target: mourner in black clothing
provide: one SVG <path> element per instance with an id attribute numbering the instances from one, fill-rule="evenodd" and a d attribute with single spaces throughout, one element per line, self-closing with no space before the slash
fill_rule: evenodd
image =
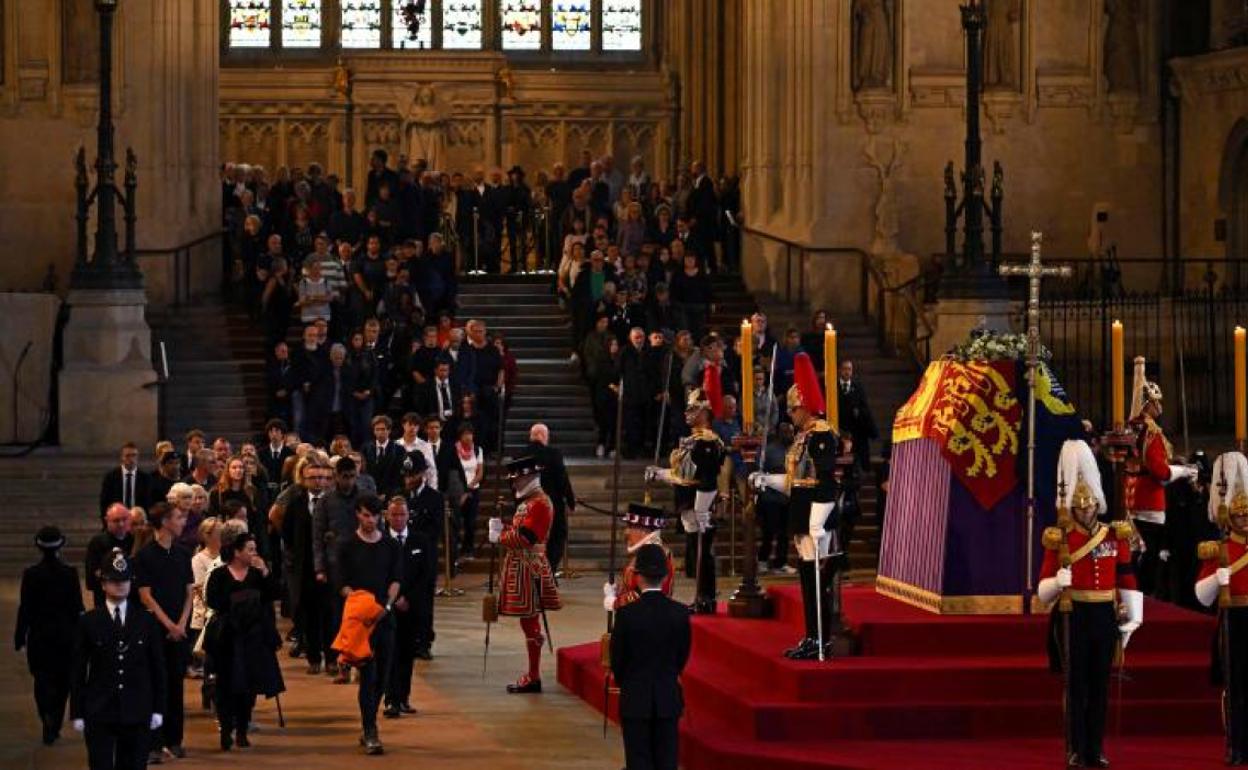
<path id="1" fill-rule="evenodd" d="M 841 434 L 850 436 L 853 440 L 855 461 L 862 470 L 870 469 L 870 441 L 878 437 L 878 431 L 861 382 L 854 378 L 854 365 L 852 361 L 846 360 L 840 363 L 837 385 L 838 391 L 839 426 Z"/>
<path id="2" fill-rule="evenodd" d="M 186 511 L 158 502 L 149 513 L 149 521 L 155 533 L 155 539 L 140 550 L 135 558 L 136 583 L 140 600 L 164 631 L 162 659 L 165 667 L 165 688 L 168 698 L 161 729 L 153 729 L 152 745 L 153 762 L 163 748 L 179 759 L 186 754 L 182 746 L 184 723 L 183 700 L 183 683 L 189 655 L 187 631 L 192 605 L 193 577 L 191 566 L 191 553 L 177 542 L 186 523 Z"/>
<path id="3" fill-rule="evenodd" d="M 359 701 L 363 731 L 361 742 L 368 754 L 381 754 L 384 750 L 378 736 L 376 716 L 383 694 L 394 645 L 394 624 L 392 611 L 399 596 L 401 575 L 400 551 L 397 542 L 383 534 L 381 527 L 383 504 L 376 496 L 366 495 L 359 498 L 356 505 L 357 528 L 353 534 L 338 542 L 338 562 L 339 591 L 344 598 L 357 589 L 372 592 L 378 603 L 386 608 L 386 613 L 375 623 L 369 639 L 373 656 L 359 671 Z"/>
<path id="4" fill-rule="evenodd" d="M 70 669 L 66 662 L 72 660 L 74 631 L 83 607 L 76 569 L 60 560 L 60 550 L 66 541 L 56 526 L 45 526 L 36 534 L 35 543 L 41 553 L 41 561 L 23 571 L 15 635 L 16 651 L 26 650 L 28 666 L 34 680 L 34 692 L 37 709 L 42 725 L 42 742 L 50 746 L 59 736 L 70 691 Z"/>
<path id="5" fill-rule="evenodd" d="M 137 446 L 132 442 L 128 442 L 120 449 L 120 465 L 107 473 L 102 481 L 99 499 L 99 511 L 102 519 L 111 503 L 120 502 L 128 508 L 137 507 L 146 507 L 153 501 L 150 496 L 151 479 L 147 474 L 138 467 L 139 453 Z"/>
<path id="6" fill-rule="evenodd" d="M 547 543 L 547 557 L 553 571 L 559 573 L 565 552 L 568 533 L 568 515 L 575 512 L 576 500 L 563 457 L 559 450 L 551 446 L 549 429 L 544 423 L 536 423 L 530 429 L 530 443 L 521 455 L 534 457 L 541 470 L 541 487 L 551 500 L 554 512 L 550 534 Z"/>
<path id="7" fill-rule="evenodd" d="M 135 538 L 131 531 L 131 513 L 122 503 L 114 503 L 108 509 L 105 515 L 105 529 L 92 537 L 87 546 L 84 564 L 84 576 L 86 588 L 93 593 L 93 606 L 97 608 L 104 603 L 104 594 L 99 575 L 106 559 L 117 547 L 127 554 L 131 553 Z"/>
<path id="8" fill-rule="evenodd" d="M 272 607 L 280 592 L 269 568 L 259 556 L 254 535 L 245 531 L 221 549 L 222 566 L 211 572 L 205 588 L 205 604 L 215 613 L 205 632 L 216 675 L 216 701 L 222 750 L 229 751 L 236 742 L 239 747 L 249 747 L 248 727 L 257 694 L 273 697 L 285 689 L 275 654 L 282 642 L 276 630 Z"/>
<path id="9" fill-rule="evenodd" d="M 363 446 L 364 469 L 376 482 L 378 492 L 384 496 L 396 492 L 402 485 L 402 467 L 406 454 L 401 446 L 391 439 L 393 424 L 392 419 L 384 414 L 372 418 L 371 425 L 374 442 Z"/>
<path id="10" fill-rule="evenodd" d="M 150 736 L 161 727 L 167 699 L 163 636 L 160 626 L 151 614 L 129 598 L 132 574 L 127 556 L 118 548 L 105 561 L 101 576 L 106 598 L 104 605 L 80 616 L 73 637 L 70 713 L 74 728 L 85 733 L 89 770 L 137 770 L 145 766 Z"/>
<path id="11" fill-rule="evenodd" d="M 410 702 L 411 679 L 416 648 L 414 608 L 414 601 L 425 560 L 424 550 L 411 529 L 408 505 L 405 497 L 395 496 L 389 501 L 386 511 L 385 535 L 399 548 L 402 578 L 398 597 L 395 601 L 396 623 L 394 646 L 389 673 L 385 676 L 384 713 L 385 718 L 396 718 L 403 714 L 416 713 Z"/>
<path id="12" fill-rule="evenodd" d="M 690 654 L 691 634 L 689 612 L 686 607 L 664 595 L 662 585 L 667 573 L 667 557 L 661 545 L 650 544 L 640 547 L 635 556 L 635 570 L 641 577 L 643 587 L 640 599 L 625 606 L 617 612 L 610 647 L 611 671 L 620 690 L 619 712 L 625 748 L 626 764 L 629 770 L 676 770 L 678 754 L 678 721 L 683 711 L 683 698 L 679 678 Z"/>

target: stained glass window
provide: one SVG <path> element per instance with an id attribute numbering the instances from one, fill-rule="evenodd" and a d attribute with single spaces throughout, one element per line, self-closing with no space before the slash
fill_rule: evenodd
<path id="1" fill-rule="evenodd" d="M 392 46 L 396 49 L 429 49 L 432 45 L 431 15 L 430 10 L 431 0 L 392 0 L 393 7 L 392 28 Z"/>
<path id="2" fill-rule="evenodd" d="M 234 48 L 266 48 L 270 46 L 271 15 L 270 0 L 229 0 L 229 47 Z"/>
<path id="3" fill-rule="evenodd" d="M 641 0 L 602 0 L 602 51 L 641 51 Z"/>
<path id="4" fill-rule="evenodd" d="M 321 0 L 283 0 L 281 21 L 282 25 L 282 47 L 287 48 L 313 48 L 320 47 L 322 26 L 321 11 Z"/>
<path id="5" fill-rule="evenodd" d="M 442 13 L 442 47 L 449 49 L 480 49 L 482 45 L 482 9 L 481 0 L 452 0 L 444 3 Z"/>
<path id="6" fill-rule="evenodd" d="M 381 47 L 382 9 L 382 0 L 341 0 L 341 47 L 346 48 L 377 48 Z"/>
<path id="7" fill-rule="evenodd" d="M 519 0 L 500 0 L 500 16 L 502 35 L 502 48 L 506 50 L 540 50 L 542 45 L 541 35 L 542 15 L 540 2 Z"/>
<path id="8" fill-rule="evenodd" d="M 590 51 L 592 40 L 591 28 L 592 12 L 590 0 L 580 0 L 571 2 L 558 1 L 553 4 L 552 21 L 552 46 L 554 50 L 573 51 Z"/>

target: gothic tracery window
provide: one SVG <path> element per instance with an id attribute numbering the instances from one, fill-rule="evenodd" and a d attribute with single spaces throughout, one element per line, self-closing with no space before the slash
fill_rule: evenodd
<path id="1" fill-rule="evenodd" d="M 442 47 L 449 49 L 480 49 L 482 45 L 482 0 L 449 0 L 442 5 Z"/>
<path id="2" fill-rule="evenodd" d="M 428 49 L 432 47 L 431 4 L 428 0 L 392 0 L 392 48 L 397 49 Z"/>
<path id="3" fill-rule="evenodd" d="M 382 31 L 382 0 L 341 0 L 340 8 L 341 12 L 341 44 L 343 48 L 357 49 L 380 48 Z"/>
<path id="4" fill-rule="evenodd" d="M 229 0 L 229 45 L 233 48 L 268 48 L 271 43 L 271 5 L 269 0 Z"/>
<path id="5" fill-rule="evenodd" d="M 592 5 L 590 0 L 559 0 L 553 3 L 552 14 L 552 49 L 560 51 L 589 51 L 592 45 Z"/>
<path id="6" fill-rule="evenodd" d="M 500 0 L 499 9 L 501 28 L 501 41 L 503 50 L 540 50 L 542 46 L 542 10 L 541 3 L 534 0 Z"/>
<path id="7" fill-rule="evenodd" d="M 284 48 L 317 48 L 321 47 L 322 19 L 321 0 L 282 0 L 281 19 L 282 28 L 281 43 Z"/>
<path id="8" fill-rule="evenodd" d="M 607 51 L 640 51 L 642 23 L 641 0 L 602 0 L 602 50 Z"/>

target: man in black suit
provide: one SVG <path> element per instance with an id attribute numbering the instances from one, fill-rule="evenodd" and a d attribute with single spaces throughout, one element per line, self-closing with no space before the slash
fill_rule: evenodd
<path id="1" fill-rule="evenodd" d="M 444 357 L 437 360 L 432 377 L 415 387 L 415 408 L 418 413 L 438 417 L 444 425 L 458 416 L 458 405 L 462 402 L 463 389 L 451 380 L 451 361 Z"/>
<path id="2" fill-rule="evenodd" d="M 425 565 L 424 545 L 411 526 L 407 498 L 402 496 L 395 496 L 390 499 L 386 509 L 385 535 L 396 542 L 400 551 L 401 573 L 399 595 L 394 604 L 396 615 L 395 645 L 390 670 L 385 678 L 384 708 L 383 715 L 390 719 L 417 712 L 410 704 L 411 679 L 417 647 L 417 623 L 415 608 Z M 412 453 L 404 463 L 423 487 L 423 455 Z"/>
<path id="3" fill-rule="evenodd" d="M 719 204 L 713 181 L 706 172 L 705 165 L 700 161 L 694 161 L 690 167 L 690 175 L 693 180 L 686 207 L 686 213 L 694 219 L 691 225 L 693 235 L 696 239 L 699 250 L 700 262 L 714 272 L 717 262 L 714 246 L 717 236 L 717 226 L 719 215 Z"/>
<path id="4" fill-rule="evenodd" d="M 283 419 L 273 418 L 266 423 L 265 430 L 268 439 L 268 443 L 263 450 L 258 451 L 258 458 L 265 471 L 269 483 L 271 499 L 275 497 L 282 480 L 282 473 L 286 460 L 294 454 L 291 448 L 286 445 L 285 438 L 287 427 Z"/>
<path id="5" fill-rule="evenodd" d="M 283 562 L 295 624 L 302 632 L 302 648 L 306 651 L 309 674 L 319 674 L 322 669 L 322 660 L 329 657 L 329 648 L 336 630 L 331 627 L 331 591 L 326 581 L 317 579 L 313 554 L 313 513 L 321 499 L 332 485 L 332 470 L 328 465 L 318 460 L 305 465 L 302 488 L 290 501 L 281 520 Z"/>
<path id="6" fill-rule="evenodd" d="M 555 512 L 547 545 L 547 555 L 552 571 L 558 573 L 565 553 L 568 531 L 568 514 L 575 512 L 576 500 L 561 451 L 549 445 L 550 436 L 548 427 L 542 423 L 537 423 L 530 427 L 529 444 L 521 454 L 534 457 L 541 468 L 541 486 L 551 500 Z"/>
<path id="7" fill-rule="evenodd" d="M 111 470 L 104 476 L 99 497 L 99 512 L 102 520 L 108 508 L 113 503 L 120 502 L 129 509 L 136 506 L 147 508 L 151 501 L 149 498 L 151 482 L 150 477 L 138 467 L 139 451 L 134 442 L 126 442 L 120 450 L 120 466 Z"/>
<path id="8" fill-rule="evenodd" d="M 104 605 L 105 596 L 100 576 L 106 559 L 114 550 L 119 548 L 125 553 L 132 553 L 134 537 L 131 531 L 131 513 L 120 503 L 113 503 L 105 513 L 105 529 L 93 536 L 87 545 L 84 566 L 85 587 L 93 594 L 95 609 Z"/>
<path id="9" fill-rule="evenodd" d="M 125 553 L 116 549 L 105 562 L 102 577 L 106 598 L 105 605 L 81 615 L 77 623 L 72 661 L 70 713 L 74 728 L 84 733 L 90 770 L 126 770 L 144 767 L 150 733 L 161 728 L 166 701 L 166 685 L 163 635 L 157 621 L 136 602 L 129 602 L 132 571 Z"/>
<path id="10" fill-rule="evenodd" d="M 287 421 L 294 421 L 293 395 L 299 386 L 298 376 L 299 372 L 291 358 L 288 344 L 283 339 L 274 345 L 273 356 L 268 362 L 266 368 L 266 387 L 268 399 L 268 415 Z"/>
<path id="11" fill-rule="evenodd" d="M 50 745 L 58 738 L 70 692 L 70 670 L 66 662 L 72 659 L 74 630 L 83 606 L 76 569 L 62 561 L 58 553 L 66 541 L 56 526 L 45 526 L 36 534 L 35 543 L 41 553 L 41 561 L 23 571 L 15 636 L 15 650 L 26 649 L 28 666 L 34 680 L 34 695 L 42 727 L 43 745 Z"/>
<path id="12" fill-rule="evenodd" d="M 618 610 L 610 645 L 611 671 L 620 690 L 619 710 L 628 770 L 676 770 L 678 754 L 678 722 L 683 710 L 683 698 L 679 678 L 690 654 L 691 632 L 688 608 L 664 595 L 661 586 L 667 574 L 667 557 L 661 546 L 650 543 L 637 550 L 635 557 L 635 570 L 641 577 L 642 591 L 640 599 Z"/>
<path id="13" fill-rule="evenodd" d="M 376 481 L 378 493 L 384 497 L 397 492 L 402 485 L 402 466 L 406 456 L 404 449 L 396 442 L 390 439 L 394 421 L 387 415 L 378 415 L 372 419 L 371 426 L 375 442 L 363 446 L 365 472 Z"/>
<path id="14" fill-rule="evenodd" d="M 433 623 L 434 600 L 438 570 L 438 550 L 444 531 L 446 506 L 443 494 L 429 486 L 425 454 L 413 451 L 404 462 L 404 495 L 409 513 L 408 528 L 420 559 L 410 564 L 413 569 L 409 575 L 408 564 L 405 560 L 403 595 L 411 606 L 412 619 L 414 623 L 415 656 L 423 660 L 432 660 L 431 646 L 435 638 Z"/>
<path id="15" fill-rule="evenodd" d="M 870 451 L 869 442 L 878 437 L 878 432 L 873 416 L 866 399 L 865 390 L 859 380 L 854 379 L 854 366 L 852 360 L 847 359 L 841 362 L 838 372 L 838 404 L 841 433 L 851 435 L 853 442 L 855 461 L 863 471 L 870 469 Z"/>

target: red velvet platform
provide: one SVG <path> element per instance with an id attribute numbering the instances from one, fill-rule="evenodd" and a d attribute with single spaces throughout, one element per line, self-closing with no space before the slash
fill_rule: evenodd
<path id="1" fill-rule="evenodd" d="M 822 664 L 785 660 L 780 653 L 800 636 L 800 597 L 795 587 L 772 588 L 778 616 L 766 621 L 737 620 L 723 615 L 694 617 L 692 658 L 683 678 L 687 709 L 682 725 L 682 767 L 688 770 L 804 770 L 808 768 L 1047 768 L 1063 766 L 1059 676 L 1048 673 L 1044 644 L 1047 616 L 944 616 L 923 612 L 859 586 L 844 589 L 845 618 L 861 640 L 861 655 Z M 1146 603 L 1144 626 L 1130 640 L 1120 698 L 1115 683 L 1109 717 L 1107 753 L 1117 768 L 1221 768 L 1222 742 L 1217 690 L 1207 683 L 1212 618 L 1151 601 Z M 603 678 L 597 641 L 558 650 L 558 681 L 600 711 L 603 706 Z M 616 719 L 616 697 L 609 704 L 611 719 Z"/>

